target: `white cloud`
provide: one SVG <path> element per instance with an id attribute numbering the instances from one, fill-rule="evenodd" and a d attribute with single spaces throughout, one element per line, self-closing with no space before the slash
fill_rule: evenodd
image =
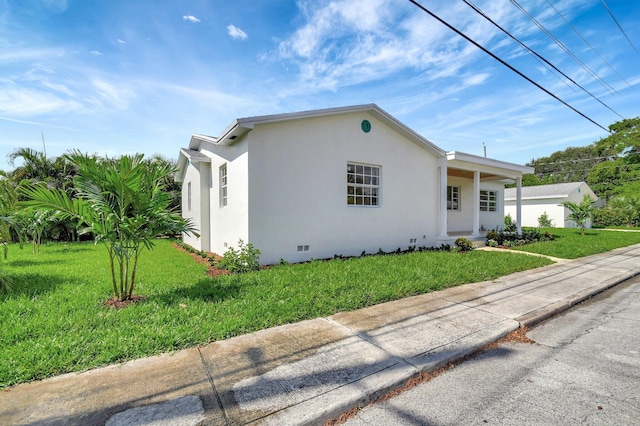
<path id="1" fill-rule="evenodd" d="M 61 48 L 34 48 L 36 49 L 29 48 L 25 49 L 17 46 L 5 46 L 0 52 L 0 62 L 4 63 L 34 60 L 42 60 L 46 58 L 61 57 L 66 54 L 65 50 Z"/>
<path id="2" fill-rule="evenodd" d="M 102 56 L 103 54 L 103 53 L 97 50 L 94 50 L 90 51 L 91 54 L 95 56 Z"/>
<path id="3" fill-rule="evenodd" d="M 117 39 L 117 41 L 119 44 L 123 44 L 127 43 L 125 41 L 121 39 Z"/>
<path id="4" fill-rule="evenodd" d="M 70 101 L 61 98 L 52 93 L 42 92 L 37 90 L 18 87 L 4 87 L 0 92 L 0 114 L 17 117 L 32 117 L 44 114 L 53 113 L 62 113 L 80 109 L 82 105 L 76 101 Z"/>
<path id="5" fill-rule="evenodd" d="M 227 26 L 228 33 L 230 37 L 236 40 L 244 40 L 248 38 L 247 34 L 241 29 L 231 24 Z"/>
<path id="6" fill-rule="evenodd" d="M 192 15 L 185 15 L 181 18 L 183 18 L 183 20 L 189 21 L 193 23 L 198 23 L 202 21 L 196 17 Z"/>
<path id="7" fill-rule="evenodd" d="M 477 74 L 470 76 L 465 77 L 463 80 L 464 84 L 468 86 L 472 86 L 479 85 L 485 82 L 490 76 L 490 74 L 486 73 L 480 73 L 482 74 Z"/>
<path id="8" fill-rule="evenodd" d="M 129 101 L 134 95 L 127 87 L 117 87 L 112 84 L 102 80 L 94 79 L 91 83 L 93 85 L 101 99 L 101 100 L 106 101 L 111 104 L 120 109 L 124 109 L 128 107 Z"/>

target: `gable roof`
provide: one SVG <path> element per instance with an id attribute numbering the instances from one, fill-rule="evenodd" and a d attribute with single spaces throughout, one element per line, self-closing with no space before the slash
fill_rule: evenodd
<path id="1" fill-rule="evenodd" d="M 233 121 L 218 137 L 214 137 L 202 135 L 193 135 L 189 148 L 192 149 L 197 149 L 198 140 L 204 139 L 217 145 L 232 145 L 242 136 L 253 130 L 256 125 L 260 124 L 280 122 L 309 118 L 335 115 L 358 112 L 366 112 L 384 123 L 396 131 L 429 151 L 439 157 L 445 157 L 445 151 L 440 148 L 392 116 L 375 104 L 360 105 L 304 111 L 300 112 L 258 116 L 253 117 L 239 118 Z"/>
<path id="2" fill-rule="evenodd" d="M 177 169 L 173 179 L 177 182 L 182 182 L 186 168 L 186 163 L 189 161 L 193 163 L 206 163 L 212 160 L 207 156 L 198 151 L 193 150 L 189 149 L 181 149 L 178 160 Z"/>
<path id="3" fill-rule="evenodd" d="M 590 189 L 585 182 L 572 182 L 566 183 L 545 185 L 522 187 L 521 189 L 522 199 L 532 199 L 555 198 L 565 198 L 577 190 L 584 185 Z M 516 200 L 516 188 L 506 188 L 504 194 L 504 200 Z"/>

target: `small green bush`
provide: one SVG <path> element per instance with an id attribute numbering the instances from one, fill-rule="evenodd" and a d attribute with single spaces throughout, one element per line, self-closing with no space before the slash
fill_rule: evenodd
<path id="1" fill-rule="evenodd" d="M 473 251 L 475 248 L 471 242 L 467 239 L 463 237 L 459 238 L 455 240 L 455 245 L 458 251 L 464 252 Z"/>
<path id="2" fill-rule="evenodd" d="M 517 225 L 513 220 L 510 214 L 507 214 L 504 218 L 504 231 L 509 232 L 516 232 L 517 230 Z"/>
<path id="3" fill-rule="evenodd" d="M 549 228 L 553 227 L 553 224 L 546 211 L 538 218 L 538 223 L 541 228 Z"/>
<path id="4" fill-rule="evenodd" d="M 498 245 L 497 241 L 494 239 L 488 239 L 487 241 L 487 245 L 490 247 L 497 247 Z"/>
<path id="5" fill-rule="evenodd" d="M 254 247 L 251 243 L 245 244 L 241 238 L 238 243 L 238 249 L 231 247 L 225 252 L 222 259 L 216 264 L 220 268 L 225 269 L 233 273 L 243 273 L 253 271 L 258 271 L 260 268 L 259 260 L 260 250 Z"/>

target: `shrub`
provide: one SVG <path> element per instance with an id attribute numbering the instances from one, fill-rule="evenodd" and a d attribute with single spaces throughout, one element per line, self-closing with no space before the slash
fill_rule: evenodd
<path id="1" fill-rule="evenodd" d="M 220 268 L 225 269 L 233 273 L 241 273 L 260 270 L 259 260 L 260 250 L 254 247 L 251 243 L 245 244 L 241 238 L 238 243 L 238 248 L 237 250 L 231 247 L 225 252 L 222 259 L 216 264 Z"/>
<path id="2" fill-rule="evenodd" d="M 598 208 L 594 209 L 592 219 L 592 226 L 600 228 L 604 227 L 613 226 L 624 226 L 627 224 L 623 215 L 619 212 L 609 208 Z M 640 220 L 636 220 L 636 226 L 640 224 Z"/>
<path id="3" fill-rule="evenodd" d="M 541 228 L 548 228 L 553 227 L 553 225 L 552 221 L 548 216 L 547 212 L 545 211 L 538 219 L 538 223 Z"/>
<path id="4" fill-rule="evenodd" d="M 504 218 L 504 230 L 508 232 L 516 232 L 517 230 L 517 225 L 513 220 L 509 213 Z"/>
<path id="5" fill-rule="evenodd" d="M 487 241 L 487 245 L 490 247 L 497 247 L 498 245 L 497 241 L 494 239 L 488 239 Z"/>
<path id="6" fill-rule="evenodd" d="M 475 249 L 475 248 L 471 242 L 467 239 L 463 237 L 461 237 L 455 240 L 455 246 L 457 247 L 458 251 L 465 252 L 471 251 Z"/>

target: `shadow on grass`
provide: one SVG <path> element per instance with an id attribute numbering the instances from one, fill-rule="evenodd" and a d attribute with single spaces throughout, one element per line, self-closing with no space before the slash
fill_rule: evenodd
<path id="1" fill-rule="evenodd" d="M 234 281 L 226 281 L 206 279 L 202 279 L 196 283 L 188 286 L 173 289 L 169 291 L 149 297 L 147 300 L 151 301 L 155 301 L 161 304 L 168 305 L 172 305 L 177 303 L 181 300 L 190 299 L 192 300 L 197 299 L 209 303 L 215 303 L 230 299 L 238 298 L 242 286 L 238 283 Z"/>
<path id="2" fill-rule="evenodd" d="M 47 260 L 34 258 L 29 260 L 25 259 L 15 260 L 10 260 L 6 263 L 13 267 L 31 267 L 43 265 L 59 264 L 60 262 L 56 260 L 49 259 Z"/>
<path id="3" fill-rule="evenodd" d="M 4 274 L 11 279 L 10 290 L 6 293 L 0 293 L 0 301 L 12 298 L 16 298 L 22 296 L 32 296 L 49 292 L 56 289 L 61 284 L 64 282 L 63 277 L 47 274 L 48 275 L 38 274 L 25 274 L 15 275 L 9 272 Z"/>

